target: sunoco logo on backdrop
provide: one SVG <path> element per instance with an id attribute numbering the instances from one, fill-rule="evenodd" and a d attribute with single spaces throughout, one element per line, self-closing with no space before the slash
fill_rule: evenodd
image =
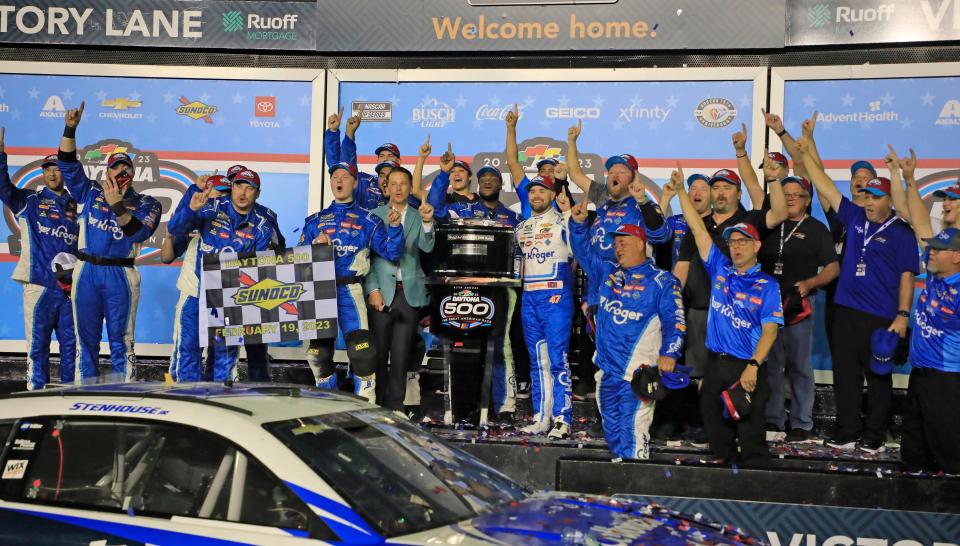
<path id="1" fill-rule="evenodd" d="M 177 114 L 186 116 L 197 121 L 201 119 L 206 123 L 213 124 L 212 116 L 219 110 L 216 106 L 205 104 L 199 101 L 190 101 L 185 97 L 180 98 L 181 105 L 176 110 Z"/>
<path id="2" fill-rule="evenodd" d="M 233 297 L 236 305 L 253 305 L 262 309 L 271 310 L 284 304 L 297 301 L 307 291 L 298 283 L 285 284 L 273 279 L 264 279 L 251 286 L 240 288 Z"/>

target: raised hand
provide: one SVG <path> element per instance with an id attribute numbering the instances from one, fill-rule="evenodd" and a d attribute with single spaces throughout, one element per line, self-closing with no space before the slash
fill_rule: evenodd
<path id="1" fill-rule="evenodd" d="M 917 157 L 913 148 L 910 148 L 910 157 L 905 157 L 900 159 L 899 162 L 900 167 L 903 173 L 904 178 L 908 179 L 912 179 L 914 178 L 917 161 Z"/>
<path id="2" fill-rule="evenodd" d="M 198 211 L 204 207 L 210 197 L 211 188 L 207 187 L 202 191 L 194 193 L 191 197 L 190 203 L 189 205 L 191 210 Z"/>
<path id="3" fill-rule="evenodd" d="M 809 145 L 808 141 L 806 137 L 801 137 L 795 141 L 796 149 L 798 155 L 802 155 L 808 153 L 809 149 Z M 803 122 L 807 124 L 807 121 Z"/>
<path id="4" fill-rule="evenodd" d="M 452 168 L 456 158 L 453 152 L 452 148 L 452 144 L 448 142 L 448 148 L 446 152 L 440 157 L 440 166 L 442 171 L 449 173 Z"/>
<path id="5" fill-rule="evenodd" d="M 206 190 L 210 188 L 208 181 L 211 177 L 218 174 L 218 169 L 215 169 L 212 174 L 206 175 L 201 175 L 196 178 L 194 182 L 201 190 Z"/>
<path id="6" fill-rule="evenodd" d="M 766 126 L 770 129 L 777 133 L 781 133 L 784 129 L 783 121 L 779 115 L 767 112 L 761 107 L 761 111 L 764 117 Z"/>
<path id="7" fill-rule="evenodd" d="M 393 227 L 397 227 L 401 225 L 402 218 L 400 212 L 392 208 L 388 212 L 387 218 L 389 225 Z"/>
<path id="8" fill-rule="evenodd" d="M 424 142 L 419 149 L 419 157 L 425 159 L 429 157 L 432 151 L 432 148 L 430 144 L 430 136 L 428 132 L 425 142 Z"/>
<path id="9" fill-rule="evenodd" d="M 108 178 L 105 178 L 101 185 L 104 195 L 104 197 L 109 205 L 113 205 L 122 201 L 122 197 L 118 185 L 113 181 Z M 192 206 L 192 199 L 191 201 L 191 208 Z M 196 193 L 195 195 L 192 197 L 196 197 Z"/>
<path id="10" fill-rule="evenodd" d="M 811 138 L 813 135 L 815 128 L 818 113 L 815 110 L 811 118 L 803 121 L 802 126 L 802 132 L 804 137 Z"/>
<path id="11" fill-rule="evenodd" d="M 566 180 L 568 172 L 567 166 L 565 162 L 559 162 L 554 170 L 554 176 L 555 180 Z"/>
<path id="12" fill-rule="evenodd" d="M 679 161 L 677 161 L 676 166 L 677 168 L 671 174 L 671 182 L 672 190 L 678 194 L 685 192 L 685 176 Z"/>
<path id="13" fill-rule="evenodd" d="M 889 171 L 892 173 L 900 170 L 900 160 L 894 148 L 891 144 L 888 144 L 888 154 L 885 156 L 884 161 Z"/>
<path id="14" fill-rule="evenodd" d="M 732 135 L 732 142 L 736 152 L 738 153 L 745 152 L 746 148 L 747 134 L 747 128 L 745 123 L 742 123 L 742 131 L 736 132 Z"/>
<path id="15" fill-rule="evenodd" d="M 518 104 L 514 104 L 514 111 L 508 111 L 505 117 L 506 126 L 509 128 L 515 128 L 517 124 L 519 117 L 519 109 Z"/>
<path id="16" fill-rule="evenodd" d="M 65 124 L 69 127 L 76 128 L 79 124 L 81 120 L 85 106 L 85 101 L 82 101 L 80 107 L 77 109 L 71 109 L 66 112 L 65 117 Z"/>
<path id="17" fill-rule="evenodd" d="M 360 115 L 356 115 L 348 118 L 346 125 L 345 133 L 352 139 L 357 130 L 361 123 L 361 119 Z"/>
<path id="18" fill-rule="evenodd" d="M 628 187 L 632 197 L 640 204 L 645 204 L 648 199 L 645 186 L 638 175 L 633 179 Z"/>
<path id="19" fill-rule="evenodd" d="M 560 191 L 562 192 L 557 193 L 555 200 L 561 212 L 566 212 L 571 209 L 571 204 L 566 192 Z"/>
<path id="20" fill-rule="evenodd" d="M 576 141 L 580 135 L 582 131 L 582 119 L 578 119 L 578 124 L 575 126 L 571 126 L 568 130 L 568 141 Z"/>
<path id="21" fill-rule="evenodd" d="M 344 108 L 345 107 L 341 106 L 337 114 L 333 114 L 328 117 L 327 124 L 327 129 L 333 132 L 339 131 L 339 129 L 343 113 Z"/>
<path id="22" fill-rule="evenodd" d="M 419 208 L 418 211 L 422 220 L 423 224 L 429 224 L 433 221 L 434 215 L 434 207 L 427 202 L 423 202 Z"/>
<path id="23" fill-rule="evenodd" d="M 584 198 L 581 202 L 571 208 L 571 217 L 575 223 L 582 223 L 586 221 L 588 216 L 588 199 Z"/>

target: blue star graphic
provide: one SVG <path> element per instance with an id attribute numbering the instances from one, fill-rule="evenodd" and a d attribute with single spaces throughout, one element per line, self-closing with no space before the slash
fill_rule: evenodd
<path id="1" fill-rule="evenodd" d="M 558 101 L 561 107 L 566 107 L 569 105 L 570 99 L 566 96 L 565 95 L 560 97 Z"/>
<path id="2" fill-rule="evenodd" d="M 501 100 L 498 96 L 494 95 L 496 96 L 491 97 L 489 101 L 492 106 L 499 106 L 501 102 Z"/>
<path id="3" fill-rule="evenodd" d="M 107 96 L 107 94 L 104 90 L 100 89 L 95 95 L 96 96 L 98 101 L 102 101 L 106 100 Z"/>
<path id="4" fill-rule="evenodd" d="M 888 90 L 881 98 L 883 104 L 888 106 L 891 105 L 895 97 L 891 95 L 890 94 Z"/>
<path id="5" fill-rule="evenodd" d="M 455 101 L 456 107 L 461 108 L 459 107 L 464 107 L 467 103 L 467 99 L 461 95 L 460 94 Z"/>
<path id="6" fill-rule="evenodd" d="M 34 87 L 30 90 L 28 92 L 29 98 L 34 99 L 38 99 L 39 97 L 39 90 Z"/>
<path id="7" fill-rule="evenodd" d="M 853 96 L 848 92 L 847 94 L 840 98 L 844 107 L 852 107 L 855 97 Z"/>
<path id="8" fill-rule="evenodd" d="M 200 103 L 201 102 L 207 104 L 210 100 L 210 95 L 205 92 L 199 96 Z"/>
<path id="9" fill-rule="evenodd" d="M 812 96 L 808 94 L 807 96 L 802 99 L 804 107 L 807 108 L 811 108 L 815 107 L 815 104 L 817 99 Z"/>
<path id="10" fill-rule="evenodd" d="M 72 90 L 68 89 L 67 89 L 62 92 L 63 98 L 67 100 L 68 101 L 72 100 L 73 96 L 73 94 Z"/>
<path id="11" fill-rule="evenodd" d="M 164 103 L 171 103 L 174 101 L 175 97 L 173 94 L 168 91 L 163 94 L 163 97 Z"/>
<path id="12" fill-rule="evenodd" d="M 604 104 L 606 99 L 598 96 L 593 99 L 593 105 L 598 108 L 602 107 Z"/>
<path id="13" fill-rule="evenodd" d="M 142 98 L 142 94 L 135 90 L 130 94 L 130 98 L 133 100 L 138 101 Z"/>
<path id="14" fill-rule="evenodd" d="M 923 105 L 929 106 L 933 105 L 933 100 L 936 98 L 928 90 L 925 94 L 920 97 L 922 101 Z"/>
<path id="15" fill-rule="evenodd" d="M 904 129 L 909 129 L 911 128 L 913 124 L 913 120 L 908 116 L 906 116 L 901 122 L 901 127 Z"/>
<path id="16" fill-rule="evenodd" d="M 394 105 L 399 105 L 401 101 L 401 99 L 395 95 L 394 95 L 388 99 L 391 104 Z"/>
<path id="17" fill-rule="evenodd" d="M 241 104 L 243 100 L 244 97 L 237 91 L 232 97 L 233 104 Z"/>
<path id="18" fill-rule="evenodd" d="M 634 107 L 640 107 L 640 106 L 643 101 L 643 99 L 636 95 L 631 99 L 631 105 Z"/>
<path id="19" fill-rule="evenodd" d="M 299 102 L 301 107 L 304 107 L 309 106 L 311 99 L 310 95 L 305 95 L 300 97 Z"/>
<path id="20" fill-rule="evenodd" d="M 678 103 L 678 99 L 673 95 L 672 95 L 666 99 L 667 104 L 669 108 L 674 108 L 676 107 Z"/>

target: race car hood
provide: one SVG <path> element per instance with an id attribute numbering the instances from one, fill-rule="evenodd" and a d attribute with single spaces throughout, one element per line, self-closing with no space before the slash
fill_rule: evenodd
<path id="1" fill-rule="evenodd" d="M 687 516 L 653 505 L 604 497 L 557 493 L 542 493 L 504 507 L 496 512 L 480 516 L 444 529 L 452 534 L 448 537 L 440 537 L 439 529 L 433 531 L 431 538 L 443 540 L 460 534 L 459 540 L 447 543 L 468 544 L 529 545 L 565 544 L 576 545 L 642 545 L 651 544 L 676 545 L 758 544 L 755 540 L 737 533 L 732 528 L 695 521 L 693 517 Z M 400 542 L 409 544 L 414 537 L 405 537 Z"/>

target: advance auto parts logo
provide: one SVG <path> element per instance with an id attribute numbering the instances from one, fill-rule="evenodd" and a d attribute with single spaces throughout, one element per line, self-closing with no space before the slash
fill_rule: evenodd
<path id="1" fill-rule="evenodd" d="M 181 96 L 180 101 L 181 105 L 176 110 L 177 114 L 185 116 L 195 120 L 202 120 L 209 125 L 213 123 L 212 117 L 219 109 L 215 106 L 206 104 L 199 101 L 190 101 L 185 97 Z"/>
<path id="2" fill-rule="evenodd" d="M 721 128 L 731 124 L 737 114 L 736 108 L 731 101 L 723 98 L 708 98 L 699 103 L 694 112 L 697 119 L 704 127 L 711 128 Z"/>
<path id="3" fill-rule="evenodd" d="M 443 325 L 462 330 L 469 330 L 481 327 L 492 327 L 495 313 L 495 305 L 489 298 L 481 297 L 475 289 L 461 289 L 445 298 L 440 302 L 440 317 Z"/>
<path id="4" fill-rule="evenodd" d="M 306 291 L 300 283 L 285 284 L 268 278 L 251 285 L 240 288 L 233 296 L 234 302 L 238 305 L 252 305 L 265 310 L 272 310 L 283 305 L 296 302 Z"/>
<path id="5" fill-rule="evenodd" d="M 222 20 L 224 31 L 233 33 L 245 28 L 247 41 L 295 41 L 299 38 L 296 29 L 300 15 L 288 14 L 277 17 L 271 17 L 250 13 L 245 15 L 240 11 L 227 11 L 223 16 Z"/>

